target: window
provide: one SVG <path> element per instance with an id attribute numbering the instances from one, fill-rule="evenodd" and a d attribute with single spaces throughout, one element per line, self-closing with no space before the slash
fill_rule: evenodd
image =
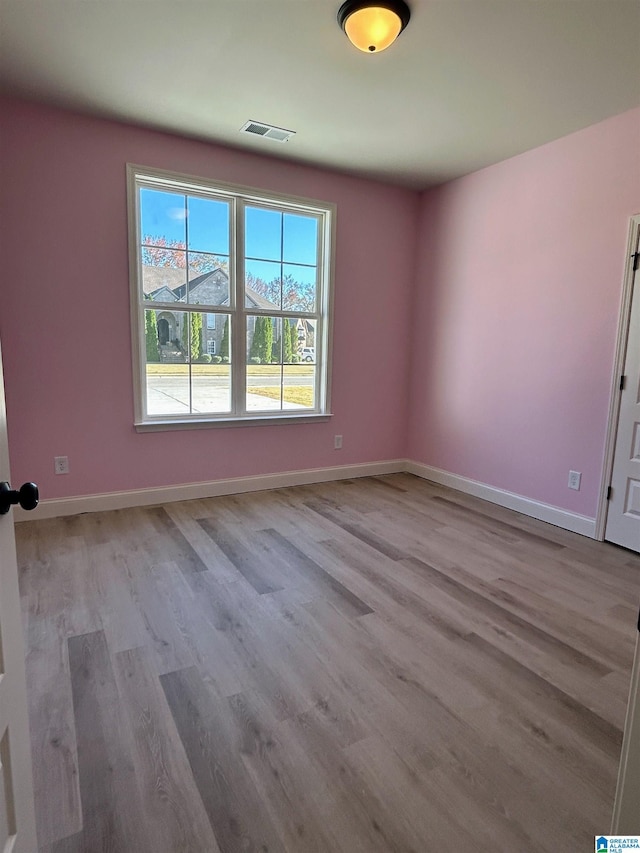
<path id="1" fill-rule="evenodd" d="M 334 206 L 303 199 L 263 194 L 255 190 L 128 166 L 134 377 L 136 392 L 136 425 L 141 429 L 239 421 L 315 419 L 328 414 L 331 267 Z M 303 357 L 313 351 L 313 359 Z"/>

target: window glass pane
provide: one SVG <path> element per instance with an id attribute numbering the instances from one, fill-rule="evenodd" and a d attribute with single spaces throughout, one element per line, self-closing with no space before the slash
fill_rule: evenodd
<path id="1" fill-rule="evenodd" d="M 222 414 L 231 412 L 231 387 L 230 364 L 212 364 L 194 364 L 192 368 L 192 413 L 197 414 Z"/>
<path id="2" fill-rule="evenodd" d="M 147 414 L 151 416 L 184 416 L 190 414 L 190 389 L 189 364 L 146 364 L 146 388 Z"/>
<path id="3" fill-rule="evenodd" d="M 245 264 L 245 306 L 249 308 L 260 308 L 267 309 L 271 308 L 281 310 L 281 281 L 282 267 L 280 263 L 247 260 Z"/>
<path id="4" fill-rule="evenodd" d="M 247 321 L 247 372 L 246 409 L 252 411 L 281 410 L 282 382 L 282 366 L 279 360 L 282 346 L 281 335 L 282 321 L 278 318 L 263 316 L 248 316 Z"/>
<path id="5" fill-rule="evenodd" d="M 145 310 L 145 328 L 147 411 L 148 415 L 185 415 L 201 413 L 228 413 L 231 409 L 230 346 L 230 321 L 227 315 Z"/>
<path id="6" fill-rule="evenodd" d="M 146 365 L 145 369 L 147 413 L 154 416 L 165 415 L 184 415 L 190 413 L 190 385 L 189 366 L 185 361 L 179 339 L 181 325 L 185 312 L 145 310 L 145 345 Z"/>
<path id="7" fill-rule="evenodd" d="M 188 249 L 201 252 L 229 255 L 229 214 L 230 206 L 228 202 L 198 197 L 189 196 L 187 200 L 188 212 Z"/>
<path id="8" fill-rule="evenodd" d="M 192 385 L 192 413 L 227 413 L 231 411 L 230 320 L 229 315 L 209 314 L 192 314 L 200 320 L 195 320 L 200 336 L 197 349 L 193 349 L 194 355 L 197 350 L 197 356 L 193 359 L 191 379 Z"/>
<path id="9" fill-rule="evenodd" d="M 303 362 L 293 365 L 283 365 L 283 397 L 282 408 L 286 410 L 297 409 L 313 409 L 315 405 L 315 383 L 316 365 Z"/>
<path id="10" fill-rule="evenodd" d="M 247 317 L 247 375 L 246 404 L 247 410 L 254 411 L 313 409 L 316 403 L 315 398 L 316 371 L 314 339 L 315 329 L 309 320 L 259 316 Z"/>
<path id="11" fill-rule="evenodd" d="M 295 311 L 316 312 L 316 268 L 305 266 L 289 264 L 283 264 L 282 293 L 282 306 L 284 310 Z"/>
<path id="12" fill-rule="evenodd" d="M 229 266 L 227 257 L 204 253 L 189 252 L 188 256 L 189 270 L 189 303 L 194 304 L 229 305 Z"/>
<path id="13" fill-rule="evenodd" d="M 168 302 L 185 301 L 187 274 L 186 276 L 185 227 L 185 196 L 181 194 L 163 192 L 145 188 L 140 188 L 140 226 L 141 242 L 140 253 L 143 296 L 144 300 Z"/>
<path id="14" fill-rule="evenodd" d="M 262 316 L 248 316 L 247 321 L 247 364 L 265 364 L 280 363 L 281 335 L 280 331 L 281 325 L 281 318 Z"/>
<path id="15" fill-rule="evenodd" d="M 318 223 L 315 217 L 302 216 L 297 214 L 284 214 L 283 221 L 283 260 L 292 263 L 308 264 L 313 266 L 317 265 L 317 241 L 318 235 L 317 231 Z"/>
<path id="16" fill-rule="evenodd" d="M 186 249 L 186 196 L 182 194 L 162 191 L 142 187 L 140 191 L 139 199 L 140 205 L 140 239 L 143 244 L 147 243 L 158 247 Z"/>
<path id="17" fill-rule="evenodd" d="M 282 260 L 282 212 L 247 206 L 245 210 L 245 257 L 263 260 Z"/>

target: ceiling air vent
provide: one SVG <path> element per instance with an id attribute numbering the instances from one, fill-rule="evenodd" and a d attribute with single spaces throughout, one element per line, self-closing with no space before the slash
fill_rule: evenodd
<path id="1" fill-rule="evenodd" d="M 259 136 L 280 142 L 286 142 L 296 133 L 293 131 L 250 120 L 240 130 L 242 132 Z"/>

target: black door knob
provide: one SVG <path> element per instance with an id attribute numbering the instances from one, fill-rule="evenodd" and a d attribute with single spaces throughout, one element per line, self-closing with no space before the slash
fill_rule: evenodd
<path id="1" fill-rule="evenodd" d="M 32 510 L 38 505 L 39 499 L 39 493 L 37 485 L 30 482 L 23 484 L 19 490 L 11 490 L 9 482 L 3 481 L 0 484 L 0 514 L 6 514 L 12 505 L 18 504 L 25 510 Z"/>

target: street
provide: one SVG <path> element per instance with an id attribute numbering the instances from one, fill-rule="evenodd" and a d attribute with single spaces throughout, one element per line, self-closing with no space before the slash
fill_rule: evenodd
<path id="1" fill-rule="evenodd" d="M 230 411 L 230 384 L 229 373 L 223 375 L 218 365 L 215 373 L 202 375 L 194 373 L 191 378 L 191 393 L 188 369 L 186 365 L 183 374 L 153 373 L 147 376 L 147 413 L 152 416 L 163 415 L 186 415 L 194 413 L 222 413 Z M 280 375 L 280 366 L 276 365 L 272 371 L 247 376 L 247 410 L 262 411 L 289 409 L 305 409 L 310 407 L 299 403 L 284 401 L 281 408 L 280 400 L 258 393 L 251 393 L 251 388 L 278 388 L 281 384 L 285 387 L 306 388 L 312 389 L 315 382 L 315 367 L 310 367 L 302 373 L 298 366 L 284 366 L 284 376 Z"/>

